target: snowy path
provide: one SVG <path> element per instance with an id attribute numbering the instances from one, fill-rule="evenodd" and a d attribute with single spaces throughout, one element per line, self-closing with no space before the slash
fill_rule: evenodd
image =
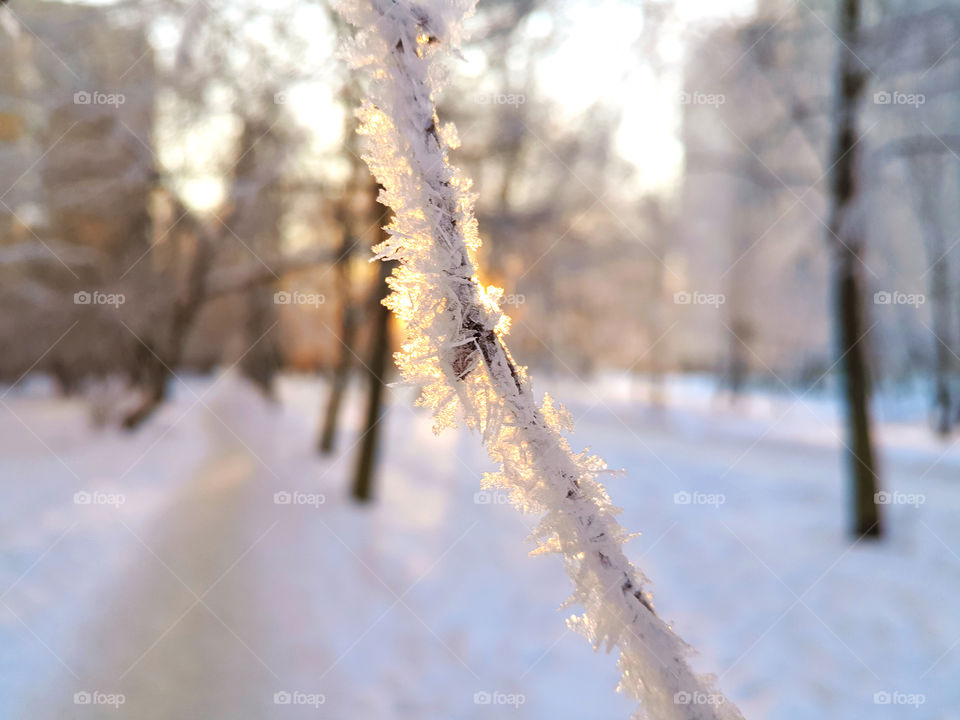
<path id="1" fill-rule="evenodd" d="M 63 662 L 80 677 L 61 676 L 67 687 L 47 688 L 27 701 L 22 718 L 109 717 L 163 718 L 266 717 L 257 707 L 272 704 L 272 672 L 259 657 L 269 639 L 265 622 L 274 609 L 263 595 L 263 575 L 249 556 L 277 522 L 267 522 L 257 510 L 262 504 L 260 469 L 246 442 L 208 415 L 205 423 L 207 455 L 184 486 L 142 532 L 135 531 L 122 516 L 108 520 L 121 524 L 129 534 L 124 543 L 131 551 L 122 573 L 109 586 L 101 588 L 78 632 L 77 659 Z M 114 704 L 76 706 L 74 694 L 81 693 L 123 694 L 125 701 L 118 709 Z M 273 632 L 285 630 L 281 616 Z"/>
<path id="2" fill-rule="evenodd" d="M 360 511 L 344 500 L 350 460 L 319 461 L 310 449 L 320 388 L 303 380 L 285 381 L 283 406 L 264 405 L 248 388 L 229 379 L 197 382 L 185 392 L 137 435 L 89 431 L 82 407 L 38 396 L 9 397 L 0 413 L 0 472 L 6 500 L 0 510 L 0 718 L 197 718 L 348 718 L 407 719 L 628 717 L 630 704 L 613 693 L 615 662 L 564 629 L 557 607 L 569 589 L 555 558 L 527 559 L 524 539 L 532 522 L 487 495 L 475 503 L 479 472 L 490 468 L 472 437 L 454 433 L 433 437 L 428 419 L 399 399 L 385 422 L 391 446 L 374 507 Z M 582 439 L 630 476 L 607 481 L 629 527 L 644 531 L 627 549 L 653 580 L 658 607 L 701 652 L 698 666 L 722 674 L 722 685 L 752 719 L 818 720 L 824 717 L 957 719 L 960 706 L 960 614 L 960 527 L 960 453 L 917 432 L 899 432 L 882 456 L 890 490 L 926 494 L 923 506 L 890 506 L 892 540 L 881 547 L 852 547 L 844 536 L 839 456 L 821 408 L 779 406 L 748 414 L 685 407 L 661 413 L 604 391 L 564 387 Z M 73 504 L 75 491 L 123 492 L 120 507 Z M 74 704 L 74 692 L 123 693 L 122 706 Z M 876 692 L 924 694 L 920 707 L 874 704 Z M 523 705 L 475 705 L 477 693 L 523 694 Z M 673 502 L 677 492 L 723 495 L 720 505 Z M 274 504 L 274 493 L 296 491 L 301 504 Z M 289 693 L 296 704 L 274 704 L 275 693 Z"/>
<path id="3" fill-rule="evenodd" d="M 74 692 L 98 690 L 107 693 L 122 692 L 130 704 L 122 714 L 143 719 L 181 717 L 238 717 L 245 702 L 235 690 L 242 687 L 247 692 L 263 684 L 243 648 L 247 642 L 257 645 L 260 638 L 232 639 L 232 627 L 249 629 L 258 598 L 250 593 L 249 566 L 231 568 L 252 529 L 242 514 L 254 481 L 255 460 L 242 449 L 214 449 L 215 455 L 206 462 L 145 536 L 133 538 L 140 545 L 135 562 L 94 608 L 97 614 L 82 630 L 79 646 L 85 650 L 82 680 L 70 683 L 69 690 L 34 699 L 24 717 L 57 718 L 75 715 Z M 113 707 L 91 708 L 92 717 L 117 717 Z"/>

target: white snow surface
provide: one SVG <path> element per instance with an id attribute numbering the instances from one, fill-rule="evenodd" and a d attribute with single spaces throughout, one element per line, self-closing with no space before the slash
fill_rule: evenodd
<path id="1" fill-rule="evenodd" d="M 85 402 L 58 398 L 43 383 L 27 382 L 6 395 L 0 408 L 0 548 L 0 718 L 392 718 L 626 718 L 635 706 L 613 691 L 618 679 L 614 656 L 595 652 L 562 622 L 571 610 L 557 611 L 570 583 L 557 556 L 526 557 L 536 517 L 520 515 L 495 493 L 478 495 L 480 474 L 492 469 L 483 449 L 465 429 L 432 435 L 430 414 L 411 408 L 412 391 L 392 390 L 375 504 L 360 508 L 346 499 L 360 417 L 348 416 L 339 455 L 323 460 L 313 452 L 315 428 L 325 389 L 311 378 L 284 377 L 278 404 L 265 403 L 245 382 L 228 375 L 186 380 L 169 403 L 137 433 L 93 429 Z M 752 395 L 734 409 L 713 397 L 706 383 L 679 379 L 668 383 L 668 405 L 659 409 L 645 404 L 645 387 L 613 375 L 585 384 L 573 379 L 536 385 L 564 399 L 583 441 L 628 475 L 605 480 L 628 528 L 643 531 L 624 550 L 652 579 L 657 610 L 698 652 L 694 666 L 718 674 L 718 685 L 749 719 L 906 718 L 945 720 L 960 717 L 960 473 L 960 447 L 934 440 L 922 422 L 881 425 L 883 477 L 889 492 L 923 496 L 924 503 L 888 505 L 888 540 L 855 544 L 844 534 L 845 484 L 833 403 L 819 396 Z M 93 493 L 95 503 L 122 497 L 122 505 L 76 503 L 77 492 Z M 299 492 L 297 504 L 275 504 L 277 492 Z M 75 704 L 75 693 L 93 693 L 91 704 Z M 676 493 L 689 493 L 693 503 L 676 503 Z"/>

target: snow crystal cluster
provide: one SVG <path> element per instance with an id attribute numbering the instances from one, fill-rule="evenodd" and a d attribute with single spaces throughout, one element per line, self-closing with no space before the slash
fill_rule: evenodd
<path id="1" fill-rule="evenodd" d="M 655 613 L 644 576 L 627 560 L 621 545 L 630 537 L 614 518 L 618 511 L 596 477 L 607 468 L 601 458 L 573 452 L 561 432 L 573 430 L 567 412 L 548 396 L 538 407 L 527 372 L 513 360 L 504 342 L 510 323 L 498 306 L 502 290 L 480 284 L 474 255 L 480 244 L 469 183 L 447 159 L 458 140 L 453 125 L 439 125 L 434 98 L 444 82 L 444 58 L 461 44 L 463 19 L 472 13 L 475 0 L 346 0 L 339 11 L 359 30 L 347 50 L 352 65 L 368 75 L 368 96 L 360 111 L 360 133 L 367 138 L 365 159 L 383 188 L 380 199 L 394 211 L 387 240 L 373 249 L 379 259 L 400 261 L 389 281 L 392 292 L 385 302 L 406 325 L 407 337 L 396 359 L 405 380 L 424 387 L 419 403 L 434 410 L 437 431 L 462 419 L 480 435 L 500 470 L 483 478 L 485 487 L 505 487 L 518 509 L 543 515 L 535 534 L 539 553 L 560 552 L 575 589 L 567 603 L 585 610 L 567 621 L 597 647 L 619 648 L 620 688 L 641 702 L 637 716 L 669 720 L 740 719 L 738 710 L 711 689 L 711 679 L 696 676 L 686 662 L 689 649 Z"/>

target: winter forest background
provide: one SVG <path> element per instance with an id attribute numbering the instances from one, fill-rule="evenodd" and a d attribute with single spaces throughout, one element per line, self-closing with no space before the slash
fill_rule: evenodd
<path id="1" fill-rule="evenodd" d="M 409 328 L 380 305 L 392 264 L 369 262 L 391 216 L 364 161 L 354 112 L 367 90 L 337 51 L 353 30 L 324 0 L 108 0 L 96 3 L 6 0 L 0 11 L 0 718 L 627 718 L 636 705 L 617 692 L 616 654 L 597 653 L 562 621 L 578 607 L 557 609 L 571 591 L 558 557 L 528 557 L 537 516 L 516 513 L 504 491 L 480 485 L 493 468 L 476 435 L 461 427 L 434 436 L 430 413 L 414 404 L 419 388 L 401 384 L 391 359 Z M 572 448 L 588 447 L 624 473 L 603 477 L 624 527 L 639 533 L 623 550 L 649 578 L 658 614 L 694 649 L 696 671 L 713 674 L 726 697 L 677 696 L 675 718 L 712 717 L 711 702 L 734 702 L 746 718 L 960 718 L 960 447 L 960 2 L 857 0 L 481 0 L 439 103 L 439 120 L 455 122 L 460 145 L 450 158 L 475 184 L 482 282 L 502 288 L 512 354 L 577 422 Z"/>

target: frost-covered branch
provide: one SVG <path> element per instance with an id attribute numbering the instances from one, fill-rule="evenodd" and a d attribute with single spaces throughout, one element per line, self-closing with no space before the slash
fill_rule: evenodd
<path id="1" fill-rule="evenodd" d="M 448 152 L 457 142 L 453 125 L 439 126 L 434 99 L 444 80 L 443 58 L 461 44 L 461 20 L 472 12 L 475 0 L 431 0 L 417 4 L 402 0 L 353 0 L 342 3 L 341 13 L 360 30 L 350 48 L 350 61 L 369 75 L 369 94 L 360 111 L 360 133 L 368 139 L 366 161 L 384 188 L 380 199 L 395 211 L 388 239 L 374 249 L 379 259 L 400 261 L 389 282 L 392 292 L 385 303 L 405 321 L 409 334 L 396 360 L 406 380 L 425 387 L 418 403 L 433 408 L 437 430 L 452 425 L 461 414 L 468 426 L 479 430 L 492 458 L 500 464 L 500 471 L 484 477 L 484 485 L 506 487 L 519 510 L 543 514 L 534 535 L 540 552 L 560 552 L 575 589 L 567 604 L 583 606 L 584 613 L 567 621 L 597 646 L 620 649 L 621 688 L 642 703 L 638 716 L 667 720 L 740 719 L 739 711 L 711 689 L 710 679 L 696 676 L 686 662 L 689 649 L 655 613 L 644 576 L 628 561 L 621 546 L 630 537 L 615 519 L 617 511 L 597 477 L 606 467 L 600 458 L 572 451 L 561 433 L 572 429 L 568 414 L 547 395 L 538 407 L 525 369 L 515 363 L 504 342 L 510 320 L 499 310 L 500 289 L 480 285 L 474 258 L 479 242 L 469 182 L 448 162 Z"/>

